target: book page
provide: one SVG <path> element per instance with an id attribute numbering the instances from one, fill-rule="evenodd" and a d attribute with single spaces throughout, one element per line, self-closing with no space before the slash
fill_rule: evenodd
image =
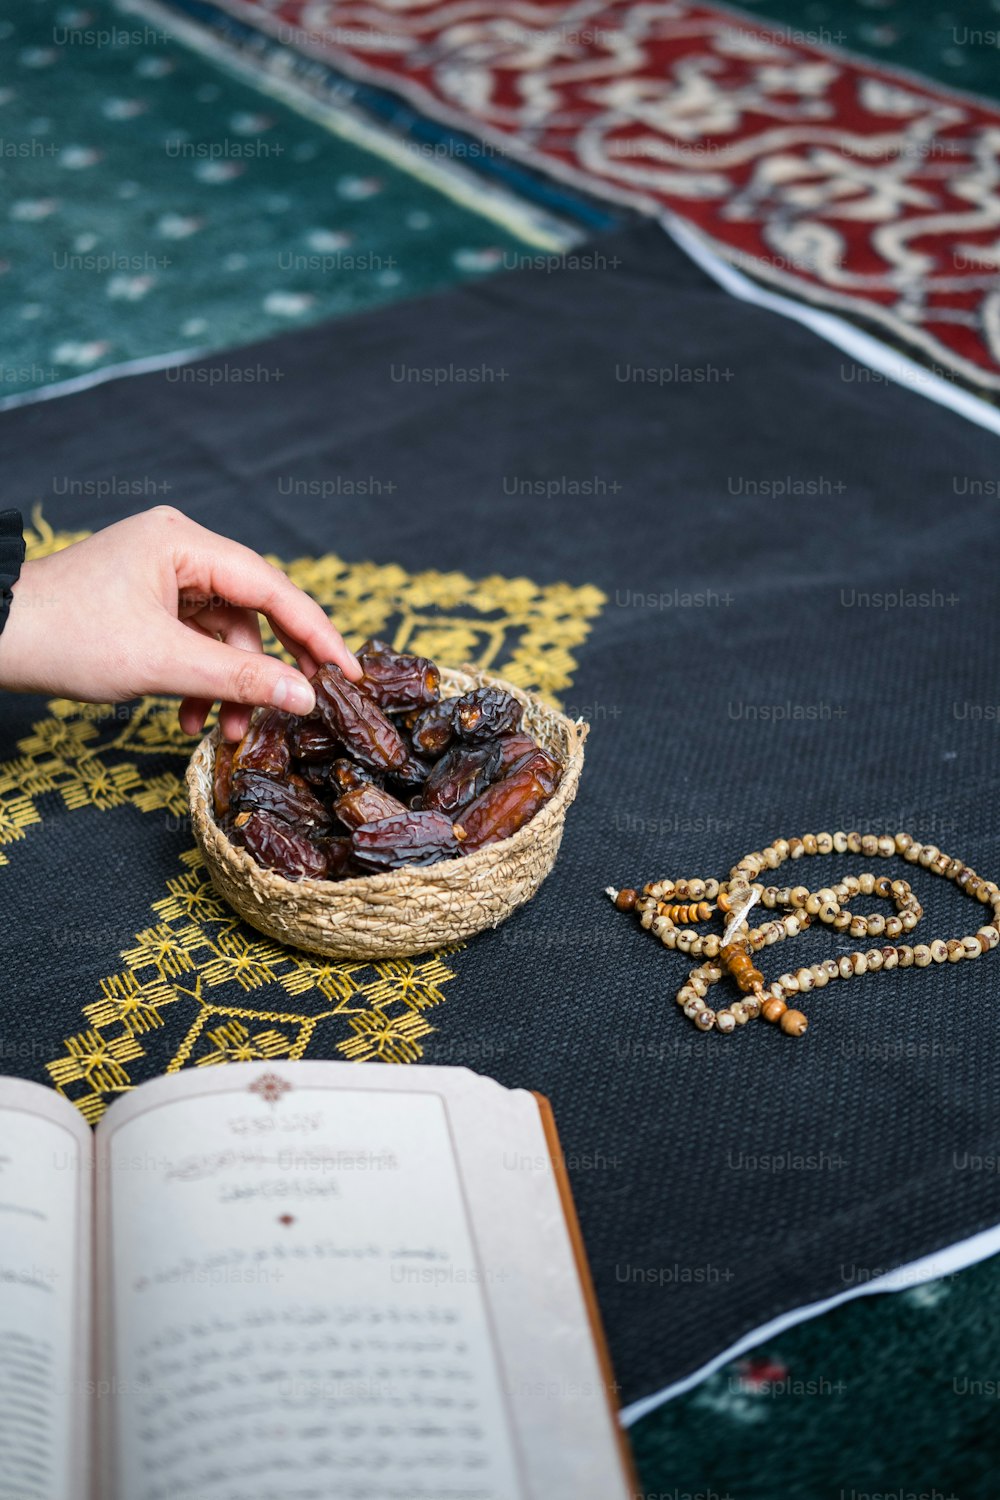
<path id="1" fill-rule="evenodd" d="M 103 1437 L 108 1500 L 576 1500 L 615 1500 L 628 1493 L 535 1098 L 458 1069 L 324 1063 L 232 1065 L 153 1081 L 114 1105 L 98 1129 L 98 1221 L 101 1376 L 117 1393 Z"/>
<path id="2" fill-rule="evenodd" d="M 0 1084 L 0 1500 L 78 1500 L 89 1493 L 88 1405 L 90 1397 L 89 1339 L 93 1144 L 90 1130 L 74 1108 L 47 1088 L 21 1080 L 1 1079 Z"/>
<path id="3" fill-rule="evenodd" d="M 524 1494 L 443 1101 L 433 1094 L 295 1088 L 278 1096 L 228 1089 L 213 1095 L 156 1104 L 108 1132 L 107 1177 L 110 1189 L 108 1240 L 113 1376 L 118 1393 L 112 1493 L 130 1500 L 315 1500 L 333 1494 L 348 1500 L 515 1500 Z"/>

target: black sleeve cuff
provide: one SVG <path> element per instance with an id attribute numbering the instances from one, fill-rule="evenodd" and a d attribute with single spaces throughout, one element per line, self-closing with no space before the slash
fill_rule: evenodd
<path id="1" fill-rule="evenodd" d="M 19 577 L 25 554 L 22 515 L 17 509 L 0 511 L 0 633 L 6 624 L 12 598 L 12 590 Z"/>

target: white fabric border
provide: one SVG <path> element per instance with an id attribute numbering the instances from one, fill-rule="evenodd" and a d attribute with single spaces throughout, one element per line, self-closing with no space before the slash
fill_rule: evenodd
<path id="1" fill-rule="evenodd" d="M 78 392 L 124 376 L 143 374 L 196 361 L 212 353 L 225 354 L 233 351 L 228 349 L 215 351 L 201 348 L 191 348 L 178 352 L 153 355 L 98 368 L 64 380 L 0 398 L 0 412 L 14 408 Z"/>
<path id="2" fill-rule="evenodd" d="M 658 1391 L 629 1404 L 619 1411 L 619 1420 L 623 1426 L 629 1427 L 668 1401 L 692 1389 L 734 1358 L 796 1326 L 860 1296 L 910 1290 L 921 1284 L 954 1274 L 1000 1252 L 1000 1224 L 895 1269 L 864 1284 L 850 1288 L 818 1302 L 805 1305 L 782 1314 L 745 1335 L 694 1373 Z"/>
<path id="3" fill-rule="evenodd" d="M 880 375 L 950 409 L 980 426 L 1000 435 L 1000 410 L 960 385 L 952 382 L 854 326 L 835 314 L 762 287 L 726 260 L 701 236 L 674 214 L 663 214 L 660 219 L 662 226 L 679 247 L 731 295 L 795 320 L 844 351 L 854 361 L 875 371 Z"/>
<path id="4" fill-rule="evenodd" d="M 945 407 L 1000 436 L 1000 410 L 963 387 L 949 381 L 830 312 L 761 287 L 722 257 L 706 240 L 673 214 L 662 214 L 659 223 L 674 242 L 730 295 L 797 321 L 879 375 Z M 103 367 L 67 380 L 0 398 L 0 411 L 80 391 L 119 377 L 141 374 L 227 352 L 195 348 Z M 571 246 L 552 247 L 552 253 L 570 252 Z"/>

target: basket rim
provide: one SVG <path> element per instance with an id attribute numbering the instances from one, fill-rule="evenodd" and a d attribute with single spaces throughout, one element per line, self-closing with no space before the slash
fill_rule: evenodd
<path id="1" fill-rule="evenodd" d="M 515 696 L 524 706 L 544 710 L 555 721 L 567 741 L 568 751 L 559 785 L 554 795 L 513 835 L 467 855 L 460 855 L 424 866 L 403 865 L 398 869 L 333 881 L 311 877 L 296 882 L 257 864 L 247 851 L 232 843 L 216 820 L 207 795 L 217 746 L 222 734 L 217 722 L 193 750 L 185 775 L 192 820 L 203 841 L 212 844 L 212 856 L 242 872 L 261 895 L 287 898 L 307 894 L 335 905 L 341 900 L 375 898 L 397 891 L 404 883 L 440 885 L 450 872 L 476 871 L 492 864 L 498 847 L 513 855 L 537 835 L 538 819 L 560 819 L 574 797 L 583 762 L 584 746 L 590 727 L 585 719 L 573 720 L 538 694 L 465 664 L 460 668 L 440 667 L 442 681 L 466 691 L 468 685 L 499 687 Z"/>

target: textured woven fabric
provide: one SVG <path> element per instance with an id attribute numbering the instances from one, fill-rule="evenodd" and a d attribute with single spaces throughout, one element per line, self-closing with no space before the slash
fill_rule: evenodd
<path id="1" fill-rule="evenodd" d="M 873 379 L 797 325 L 728 299 L 651 226 L 592 243 L 586 268 L 523 271 L 240 351 L 239 363 L 281 368 L 280 394 L 219 379 L 157 374 L 0 417 L 12 494 L 41 497 L 45 517 L 67 532 L 112 520 L 137 502 L 97 488 L 112 475 L 159 482 L 198 519 L 285 560 L 356 638 L 381 626 L 448 661 L 468 657 L 540 686 L 593 724 L 581 786 L 555 870 L 536 899 L 502 928 L 414 969 L 352 974 L 277 957 L 225 922 L 185 860 L 191 836 L 173 807 L 184 748 L 144 706 L 137 726 L 23 699 L 3 704 L 5 977 L 2 1026 L 20 1070 L 53 1081 L 87 1110 L 167 1066 L 218 1064 L 246 1055 L 369 1056 L 460 1063 L 552 1097 L 625 1400 L 659 1389 L 779 1312 L 816 1300 L 996 1222 L 1000 1206 L 995 1150 L 1000 1044 L 994 1011 L 999 959 L 874 975 L 809 996 L 810 1033 L 798 1043 L 759 1023 L 729 1038 L 696 1034 L 672 1002 L 688 966 L 610 906 L 603 887 L 665 875 L 723 875 L 740 856 L 779 835 L 833 828 L 910 829 L 995 877 L 999 868 L 994 660 L 996 438 L 916 395 Z M 974 932 L 984 910 L 917 868 L 885 862 L 878 871 L 907 874 L 927 908 L 926 936 Z M 838 948 L 829 934 L 816 931 L 763 955 L 768 978 Z M 802 877 L 818 885 L 869 860 L 811 860 Z M 324 1020 L 308 1031 L 285 1018 L 322 1003 Z"/>

